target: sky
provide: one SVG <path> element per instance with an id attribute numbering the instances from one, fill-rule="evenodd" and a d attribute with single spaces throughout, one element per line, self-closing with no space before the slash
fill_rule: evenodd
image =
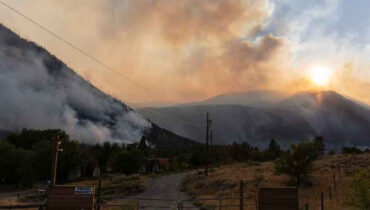
<path id="1" fill-rule="evenodd" d="M 0 4 L 0 22 L 23 37 L 39 44 L 62 60 L 79 74 L 105 92 L 127 102 L 148 102 L 152 101 L 185 102 L 201 100 L 220 94 L 256 89 L 269 89 L 288 93 L 316 89 L 330 89 L 366 103 L 370 104 L 370 60 L 370 16 L 367 10 L 370 6 L 370 1 L 358 0 L 184 0 L 87 0 L 65 1 L 41 0 L 0 0 L 67 40 L 105 64 L 111 67 L 115 72 L 92 60 L 39 28 L 12 11 Z"/>

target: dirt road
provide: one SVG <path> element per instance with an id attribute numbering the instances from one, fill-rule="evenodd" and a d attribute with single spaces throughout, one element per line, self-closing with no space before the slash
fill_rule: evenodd
<path id="1" fill-rule="evenodd" d="M 172 174 L 170 175 L 163 176 L 156 178 L 152 178 L 148 180 L 147 187 L 146 191 L 134 197 L 136 198 L 159 199 L 168 199 L 166 200 L 138 200 L 140 209 L 177 209 L 178 205 L 177 201 L 189 199 L 189 197 L 186 193 L 181 191 L 182 180 L 186 174 Z M 186 207 L 194 207 L 190 209 L 197 209 L 190 203 L 186 201 Z"/>

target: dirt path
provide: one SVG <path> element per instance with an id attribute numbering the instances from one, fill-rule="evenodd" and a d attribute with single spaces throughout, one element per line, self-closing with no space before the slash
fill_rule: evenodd
<path id="1" fill-rule="evenodd" d="M 162 200 L 139 200 L 140 209 L 177 209 L 178 205 L 177 201 L 185 200 L 190 198 L 186 193 L 181 191 L 182 180 L 186 174 L 173 174 L 149 179 L 147 185 L 147 189 L 145 192 L 133 197 L 137 198 L 160 199 L 168 199 L 164 201 Z M 186 207 L 194 207 L 193 205 L 186 201 Z M 193 209 L 198 209 L 196 208 L 190 208 Z"/>

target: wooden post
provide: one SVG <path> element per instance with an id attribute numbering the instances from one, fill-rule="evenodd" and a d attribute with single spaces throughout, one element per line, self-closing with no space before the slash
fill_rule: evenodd
<path id="1" fill-rule="evenodd" d="M 306 203 L 304 206 L 304 210 L 309 210 L 309 205 Z"/>
<path id="2" fill-rule="evenodd" d="M 57 164 L 58 160 L 58 148 L 60 144 L 60 141 L 59 136 L 56 136 L 53 142 L 52 147 L 52 163 L 51 180 L 51 187 L 54 187 L 56 183 Z"/>
<path id="3" fill-rule="evenodd" d="M 240 198 L 240 210 L 243 210 L 244 204 L 244 194 L 243 196 L 244 192 L 244 181 L 242 180 L 240 180 L 240 192 L 239 190 Z"/>
<path id="4" fill-rule="evenodd" d="M 321 210 L 324 210 L 324 194 L 325 193 L 321 192 Z"/>
<path id="5" fill-rule="evenodd" d="M 209 133 L 209 125 L 210 121 L 209 118 L 209 114 L 207 111 L 206 118 L 206 146 L 205 144 L 206 148 L 206 152 L 205 150 L 206 155 L 206 159 L 205 162 L 206 160 L 205 176 L 208 176 L 209 159 L 209 145 L 208 141 Z"/>
<path id="6" fill-rule="evenodd" d="M 335 190 L 336 188 L 336 178 L 334 173 L 333 175 L 333 184 Z"/>
<path id="7" fill-rule="evenodd" d="M 328 189 L 329 197 L 331 201 L 332 199 L 332 195 L 331 186 L 329 186 Z"/>
<path id="8" fill-rule="evenodd" d="M 102 205 L 101 198 L 101 190 L 102 186 L 101 188 L 102 180 L 101 176 L 100 175 L 98 182 L 98 200 L 97 198 L 98 205 L 97 210 L 100 210 L 101 208 L 101 203 Z"/>
<path id="9" fill-rule="evenodd" d="M 219 210 L 221 210 L 222 206 L 222 199 L 220 197 L 219 202 Z"/>
<path id="10" fill-rule="evenodd" d="M 341 173 L 340 166 L 338 163 L 338 173 L 339 177 L 341 177 Z"/>

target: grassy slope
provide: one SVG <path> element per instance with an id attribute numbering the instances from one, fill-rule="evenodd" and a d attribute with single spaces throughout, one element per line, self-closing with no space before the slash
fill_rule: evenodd
<path id="1" fill-rule="evenodd" d="M 252 197 L 245 201 L 252 205 L 245 209 L 256 209 L 256 194 L 258 186 L 273 187 L 284 187 L 290 178 L 284 175 L 275 175 L 273 162 L 263 162 L 265 163 L 252 162 L 248 163 L 240 163 L 218 167 L 213 169 L 210 173 L 208 180 L 208 188 L 206 189 L 203 176 L 195 173 L 188 176 L 184 181 L 184 187 L 187 192 L 194 197 L 210 198 L 217 197 L 232 197 L 237 198 L 228 202 L 238 205 L 239 185 L 239 181 L 243 179 L 246 182 L 244 191 L 246 196 Z M 325 204 L 326 209 L 352 209 L 345 206 L 343 202 L 345 198 L 345 194 L 351 180 L 350 175 L 357 170 L 363 168 L 370 168 L 370 154 L 365 154 L 361 155 L 357 155 L 356 160 L 354 160 L 351 167 L 345 171 L 342 170 L 341 177 L 338 177 L 338 170 L 336 166 L 339 164 L 343 164 L 352 156 L 346 155 L 341 155 L 325 156 L 314 162 L 314 172 L 312 175 L 313 187 L 299 187 L 300 208 L 306 203 L 310 205 L 310 209 L 319 209 L 320 203 L 320 192 L 324 191 Z M 337 181 L 337 188 L 334 190 L 332 174 L 335 174 Z M 328 190 L 329 184 L 332 189 L 332 200 L 329 199 Z M 204 202 L 203 205 L 215 205 L 215 202 Z"/>

